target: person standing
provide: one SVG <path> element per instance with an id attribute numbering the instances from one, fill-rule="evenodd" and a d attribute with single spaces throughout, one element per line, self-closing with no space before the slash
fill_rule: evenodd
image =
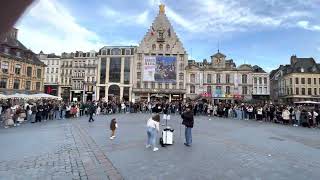
<path id="1" fill-rule="evenodd" d="M 182 124 L 185 125 L 185 135 L 186 143 L 185 141 L 184 145 L 189 146 L 191 146 L 192 142 L 192 133 L 191 131 L 193 127 L 194 123 L 194 117 L 190 106 L 189 105 L 186 109 L 186 110 L 181 116 L 183 120 Z"/>
<path id="2" fill-rule="evenodd" d="M 151 148 L 149 147 L 153 146 L 153 152 L 158 151 L 158 148 L 154 145 L 156 144 L 157 132 L 159 132 L 159 128 L 160 116 L 159 114 L 156 114 L 147 121 L 147 132 L 148 138 L 146 148 Z"/>

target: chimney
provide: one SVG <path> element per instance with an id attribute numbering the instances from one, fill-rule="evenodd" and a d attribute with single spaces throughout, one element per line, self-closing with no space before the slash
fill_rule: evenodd
<path id="1" fill-rule="evenodd" d="M 296 55 L 292 55 L 290 59 L 290 64 L 293 65 L 298 61 Z"/>

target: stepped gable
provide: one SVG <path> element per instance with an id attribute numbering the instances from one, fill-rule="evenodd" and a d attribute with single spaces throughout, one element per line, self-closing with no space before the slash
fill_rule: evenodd
<path id="1" fill-rule="evenodd" d="M 139 53 L 151 53 L 156 51 L 152 49 L 152 45 L 155 44 L 158 50 L 158 45 L 161 44 L 163 45 L 164 52 L 169 52 L 165 49 L 168 44 L 170 46 L 170 50 L 168 51 L 172 54 L 185 54 L 186 52 L 183 46 L 183 45 L 175 32 L 168 18 L 165 13 L 164 6 L 165 5 L 160 5 L 160 9 L 158 14 L 142 40 L 139 45 L 137 49 L 138 54 Z M 163 34 L 163 41 L 159 40 L 159 33 L 162 32 Z"/>

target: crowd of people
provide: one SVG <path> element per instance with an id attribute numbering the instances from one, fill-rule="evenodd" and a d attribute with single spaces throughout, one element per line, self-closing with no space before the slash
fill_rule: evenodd
<path id="1" fill-rule="evenodd" d="M 208 116 L 210 120 L 213 117 L 219 117 L 232 118 L 242 120 L 254 120 L 286 124 L 287 125 L 302 126 L 311 128 L 318 127 L 320 123 L 319 109 L 314 107 L 298 106 L 291 106 L 267 104 L 242 104 L 221 103 L 215 104 L 208 102 L 200 101 L 174 102 L 170 102 L 163 100 L 159 100 L 150 102 L 144 101 L 134 103 L 126 101 L 110 101 L 106 102 L 100 101 L 89 101 L 85 103 L 67 103 L 55 100 L 40 100 L 28 102 L 10 104 L 9 102 L 4 102 L 0 103 L 1 120 L 6 128 L 13 126 L 17 126 L 23 122 L 28 121 L 32 123 L 36 123 L 49 120 L 70 118 L 74 118 L 86 115 L 90 117 L 89 122 L 94 122 L 93 116 L 102 114 L 127 113 L 152 113 L 156 108 L 158 113 L 169 114 L 182 114 L 186 109 L 186 107 L 190 107 L 194 116 Z"/>

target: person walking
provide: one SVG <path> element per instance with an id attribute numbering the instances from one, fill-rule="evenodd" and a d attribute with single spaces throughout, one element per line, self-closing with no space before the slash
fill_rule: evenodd
<path id="1" fill-rule="evenodd" d="M 192 133 L 191 131 L 193 127 L 194 123 L 194 118 L 190 105 L 186 108 L 186 110 L 181 116 L 183 120 L 182 124 L 185 125 L 185 137 L 186 143 L 185 141 L 184 145 L 189 146 L 191 146 L 192 142 Z"/>
<path id="2" fill-rule="evenodd" d="M 110 127 L 111 133 L 110 139 L 113 140 L 116 136 L 115 137 L 115 132 L 118 127 L 118 126 L 117 122 L 115 118 L 113 118 L 110 123 Z"/>
<path id="3" fill-rule="evenodd" d="M 147 121 L 147 134 L 148 138 L 146 148 L 154 147 L 153 148 L 153 152 L 158 151 L 158 148 L 154 145 L 156 144 L 157 132 L 159 132 L 159 128 L 160 116 L 159 114 L 156 114 Z"/>
<path id="4" fill-rule="evenodd" d="M 92 102 L 89 106 L 88 110 L 89 112 L 89 122 L 93 122 L 94 121 L 93 117 L 93 113 L 94 114 L 96 110 L 94 105 Z"/>

